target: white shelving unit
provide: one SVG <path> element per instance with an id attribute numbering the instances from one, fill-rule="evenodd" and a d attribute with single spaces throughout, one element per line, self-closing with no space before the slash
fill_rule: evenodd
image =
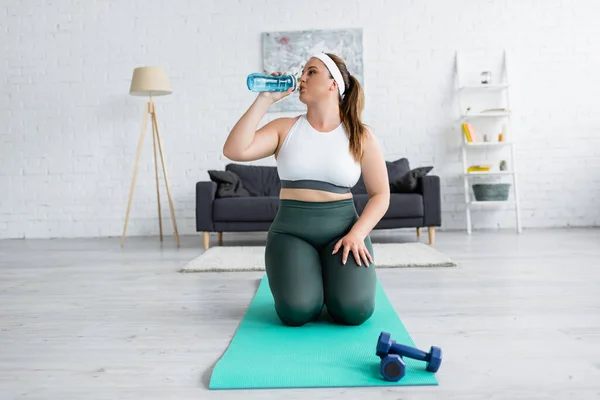
<path id="1" fill-rule="evenodd" d="M 519 193 L 515 155 L 515 139 L 512 127 L 509 91 L 510 85 L 508 78 L 508 63 L 506 51 L 502 53 L 502 72 L 503 78 L 501 82 L 497 83 L 492 78 L 492 83 L 486 84 L 463 84 L 464 80 L 462 67 L 463 57 L 457 50 L 456 55 L 456 77 L 458 104 L 460 114 L 459 123 L 460 133 L 462 137 L 461 155 L 463 167 L 464 196 L 466 208 L 467 230 L 468 235 L 472 233 L 471 211 L 472 207 L 495 207 L 507 205 L 512 206 L 515 212 L 516 224 L 516 229 L 519 234 L 522 230 L 519 202 Z M 488 177 L 493 177 L 497 179 L 505 177 L 511 178 L 512 183 L 511 187 L 512 199 L 509 194 L 508 201 L 477 201 L 471 194 L 471 185 L 474 179 L 484 179 Z M 478 119 L 501 119 L 506 129 L 504 141 L 499 141 L 494 137 L 492 141 L 484 142 L 482 136 L 477 138 L 477 142 L 468 142 L 463 131 L 462 124 Z M 468 172 L 470 153 L 480 151 L 492 152 L 509 148 L 510 156 L 506 163 L 510 166 L 507 170 L 499 170 L 500 159 L 494 160 L 496 167 L 488 172 Z M 467 112 L 467 107 L 474 108 L 472 104 L 465 104 L 463 97 L 466 93 L 486 94 L 490 92 L 498 92 L 503 95 L 504 105 L 498 107 L 507 111 L 499 111 Z"/>

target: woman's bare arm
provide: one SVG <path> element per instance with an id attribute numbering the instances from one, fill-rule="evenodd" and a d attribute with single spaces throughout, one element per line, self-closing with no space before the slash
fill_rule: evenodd
<path id="1" fill-rule="evenodd" d="M 369 133 L 364 143 L 363 155 L 361 164 L 363 179 L 368 193 L 369 199 L 359 219 L 354 225 L 351 231 L 357 234 L 363 239 L 367 236 L 388 210 L 390 201 L 390 190 L 387 169 L 384 157 L 382 153 L 381 146 L 376 138 L 369 129 Z"/>
<path id="2" fill-rule="evenodd" d="M 292 93 L 293 89 L 291 88 L 285 92 L 263 92 L 259 94 L 253 103 L 233 127 L 226 140 L 223 147 L 223 154 L 228 158 L 235 161 L 251 161 L 267 157 L 273 155 L 277 149 L 279 142 L 280 133 L 285 125 L 287 118 L 279 118 L 274 120 L 257 130 L 258 125 L 272 104 Z M 272 73 L 273 76 L 281 75 L 281 72 Z"/>

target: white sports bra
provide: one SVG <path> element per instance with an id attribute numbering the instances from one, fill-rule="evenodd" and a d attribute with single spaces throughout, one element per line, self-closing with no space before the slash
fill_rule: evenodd
<path id="1" fill-rule="evenodd" d="M 278 172 L 282 188 L 303 188 L 321 190 L 337 193 L 348 193 L 357 182 L 361 174 L 361 164 L 354 160 L 349 150 L 349 140 L 345 129 L 342 123 L 331 132 L 320 132 L 313 128 L 308 121 L 304 113 L 298 119 L 287 134 L 276 159 Z"/>

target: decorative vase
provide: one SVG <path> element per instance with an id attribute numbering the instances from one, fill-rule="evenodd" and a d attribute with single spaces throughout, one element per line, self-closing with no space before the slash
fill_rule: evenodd
<path id="1" fill-rule="evenodd" d="M 489 71 L 483 71 L 481 74 L 481 83 L 484 84 L 490 84 L 491 82 L 491 72 Z"/>

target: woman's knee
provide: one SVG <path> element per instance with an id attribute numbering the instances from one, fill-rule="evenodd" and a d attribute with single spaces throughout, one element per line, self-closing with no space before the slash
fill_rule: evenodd
<path id="1" fill-rule="evenodd" d="M 315 299 L 305 298 L 289 298 L 285 299 L 280 299 L 275 305 L 276 312 L 280 320 L 285 324 L 291 326 L 301 326 L 316 319 L 321 313 L 324 303 L 322 298 Z"/>
<path id="2" fill-rule="evenodd" d="M 331 255 L 331 250 L 327 249 L 322 254 L 326 306 L 329 314 L 336 322 L 347 325 L 361 325 L 371 317 L 375 309 L 376 277 L 375 265 L 364 266 L 364 260 L 361 266 L 356 261 L 353 254 L 349 252 L 347 263 L 342 265 L 340 254 Z M 374 259 L 369 237 L 364 243 Z"/>
<path id="3" fill-rule="evenodd" d="M 327 310 L 329 314 L 335 322 L 346 325 L 360 325 L 367 321 L 373 314 L 375 309 L 374 301 L 370 299 L 360 302 L 348 299 L 328 299 L 327 306 Z"/>
<path id="4" fill-rule="evenodd" d="M 295 236 L 282 233 L 270 233 L 268 245 L 265 251 L 266 272 L 268 276 L 270 288 L 275 302 L 275 309 L 279 318 L 284 324 L 292 326 L 301 326 L 315 319 L 320 313 L 323 307 L 324 301 L 321 264 L 318 252 L 311 244 Z"/>

